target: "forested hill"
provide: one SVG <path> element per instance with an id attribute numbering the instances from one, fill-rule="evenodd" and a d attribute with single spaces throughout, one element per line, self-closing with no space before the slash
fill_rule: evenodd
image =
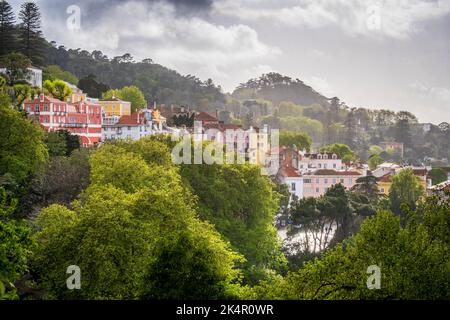
<path id="1" fill-rule="evenodd" d="M 277 105 L 284 101 L 288 101 L 300 105 L 309 105 L 318 104 L 322 105 L 327 104 L 329 99 L 317 92 L 311 87 L 307 85 L 302 81 L 298 79 L 293 80 L 289 77 L 276 73 L 271 73 L 265 74 L 258 78 L 248 80 L 247 82 L 239 85 L 233 93 L 233 97 L 240 99 L 263 99 L 271 102 L 275 105 Z"/>
<path id="2" fill-rule="evenodd" d="M 80 79 L 94 75 L 97 81 L 105 84 L 112 88 L 120 88 L 125 86 L 134 85 L 141 89 L 149 103 L 186 105 L 197 106 L 206 106 L 211 103 L 220 104 L 224 101 L 224 96 L 221 92 L 220 86 L 215 86 L 211 79 L 203 82 L 195 76 L 188 75 L 184 76 L 175 71 L 155 63 L 150 58 L 136 63 L 130 54 L 109 58 L 100 51 L 89 52 L 81 49 L 67 49 L 63 46 L 57 47 L 53 42 L 47 50 L 47 65 L 59 65 L 63 69 L 71 72 Z"/>

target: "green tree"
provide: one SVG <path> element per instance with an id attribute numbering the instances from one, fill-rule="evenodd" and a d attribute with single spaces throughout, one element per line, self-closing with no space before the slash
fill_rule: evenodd
<path id="1" fill-rule="evenodd" d="M 9 53 L 15 49 L 15 26 L 14 28 L 15 19 L 12 7 L 7 1 L 1 1 L 0 4 L 0 56 L 4 55 Z"/>
<path id="2" fill-rule="evenodd" d="M 100 98 L 101 98 L 103 93 L 107 92 L 111 88 L 109 86 L 103 83 L 97 81 L 95 75 L 90 74 L 86 77 L 80 79 L 78 83 L 78 87 L 86 93 L 89 97 Z"/>
<path id="3" fill-rule="evenodd" d="M 77 85 L 78 83 L 78 79 L 76 76 L 69 72 L 61 69 L 59 66 L 55 65 L 49 65 L 44 68 L 43 73 L 43 77 L 44 81 L 47 80 L 54 81 L 59 79 L 69 83 L 73 85 Z"/>
<path id="4" fill-rule="evenodd" d="M 264 298 L 275 296 L 284 299 L 409 299 L 415 300 L 432 299 L 449 299 L 450 287 L 450 272 L 448 266 L 450 262 L 450 239 L 446 226 L 450 220 L 450 211 L 449 202 L 443 202 L 435 198 L 428 198 L 425 204 L 421 204 L 415 212 L 410 212 L 409 219 L 403 227 L 400 218 L 389 212 L 380 212 L 364 222 L 359 233 L 326 253 L 320 258 L 308 263 L 298 271 L 290 273 L 284 281 L 278 281 L 272 285 L 268 284 L 260 288 L 259 295 Z M 371 274 L 367 274 L 368 266 L 379 266 L 381 273 L 381 290 L 369 290 L 366 282 Z"/>
<path id="5" fill-rule="evenodd" d="M 21 21 L 19 31 L 19 40 L 21 48 L 21 52 L 29 58 L 34 63 L 40 65 L 43 63 L 43 59 L 44 41 L 42 37 L 41 24 L 41 15 L 38 6 L 33 2 L 26 2 L 21 5 L 21 9 L 19 13 L 19 18 Z"/>
<path id="6" fill-rule="evenodd" d="M 107 99 L 115 96 L 115 97 L 125 101 L 131 102 L 132 113 L 144 108 L 147 104 L 144 94 L 142 92 L 138 87 L 134 86 L 128 86 L 121 89 L 110 90 L 104 93 L 102 96 L 103 99 Z"/>
<path id="7" fill-rule="evenodd" d="M 405 204 L 410 208 L 414 210 L 417 204 L 417 201 L 425 195 L 425 189 L 421 182 L 420 178 L 415 175 L 412 169 L 403 169 L 398 174 L 394 175 L 391 179 L 392 184 L 389 193 L 389 197 L 392 211 L 397 214 L 402 214 L 403 216 L 406 212 L 402 209 L 402 205 Z"/>
<path id="8" fill-rule="evenodd" d="M 235 263 L 242 260 L 209 224 L 198 219 L 191 203 L 192 196 L 183 186 L 177 170 L 170 162 L 164 167 L 153 162 L 147 162 L 138 152 L 151 148 L 137 148 L 135 154 L 119 146 L 108 144 L 95 151 L 90 160 L 91 168 L 91 185 L 73 205 L 73 210 L 56 205 L 43 210 L 36 221 L 38 246 L 32 262 L 32 270 L 38 284 L 47 290 L 47 297 L 63 299 L 177 299 L 181 298 L 204 299 L 211 297 L 222 298 L 236 298 L 240 293 L 239 286 L 234 284 L 239 278 L 239 270 L 235 269 Z M 73 264 L 81 268 L 83 290 L 67 290 L 64 279 L 68 276 L 62 270 Z"/>
<path id="9" fill-rule="evenodd" d="M 10 87 L 17 83 L 21 81 L 26 81 L 29 76 L 29 71 L 28 69 L 31 65 L 31 60 L 22 54 L 13 52 L 1 57 L 0 60 L 1 64 L 7 69 L 7 74 Z"/>
<path id="10" fill-rule="evenodd" d="M 320 147 L 320 152 L 328 152 L 337 154 L 342 160 L 344 163 L 348 163 L 356 160 L 356 155 L 355 153 L 348 145 L 344 144 L 332 144 L 330 145 L 326 145 L 321 148 Z"/>
<path id="11" fill-rule="evenodd" d="M 29 120 L 24 118 L 21 113 L 12 109 L 8 106 L 0 106 L 0 132 L 2 132 L 0 139 L 0 175 L 10 174 L 14 179 L 16 183 L 23 183 L 27 177 L 33 173 L 41 169 L 47 158 L 47 150 L 43 141 L 44 137 L 43 131 L 37 127 Z"/>
<path id="12" fill-rule="evenodd" d="M 55 81 L 46 80 L 43 85 L 44 90 L 49 94 L 50 94 L 55 98 L 64 101 L 69 97 L 70 97 L 72 93 L 72 89 L 68 86 L 66 82 L 62 80 L 53 80 Z"/>
<path id="13" fill-rule="evenodd" d="M 433 168 L 433 169 L 429 171 L 428 175 L 432 178 L 432 181 L 433 185 L 434 185 L 447 181 L 447 172 L 441 168 Z"/>
<path id="14" fill-rule="evenodd" d="M 33 247 L 33 243 L 30 236 L 30 231 L 23 222 L 17 221 L 10 218 L 15 209 L 18 199 L 9 199 L 4 188 L 0 186 L 0 300 L 18 299 L 14 282 L 18 280 L 28 269 L 27 265 L 30 254 Z"/>
<path id="15" fill-rule="evenodd" d="M 280 134 L 280 140 L 279 142 L 280 146 L 292 147 L 295 145 L 299 151 L 304 149 L 309 152 L 311 147 L 312 141 L 312 140 L 309 135 L 305 133 L 299 132 L 282 131 Z"/>
<path id="16" fill-rule="evenodd" d="M 380 156 L 376 154 L 370 156 L 368 160 L 369 169 L 371 170 L 375 170 L 377 167 L 379 165 L 385 162 L 383 158 Z"/>

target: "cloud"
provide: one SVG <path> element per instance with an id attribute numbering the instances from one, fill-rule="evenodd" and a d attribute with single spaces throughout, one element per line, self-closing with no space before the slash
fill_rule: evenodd
<path id="1" fill-rule="evenodd" d="M 55 14 L 56 8 L 43 7 L 44 24 L 44 33 L 49 40 L 54 40 L 71 48 L 80 48 L 90 51 L 99 49 L 110 55 L 121 55 L 127 52 L 132 54 L 138 60 L 149 57 L 156 62 L 185 74 L 194 74 L 204 79 L 211 77 L 217 82 L 225 81 L 225 88 L 232 90 L 231 85 L 236 85 L 232 75 L 240 70 L 250 68 L 260 61 L 270 60 L 280 54 L 280 49 L 263 43 L 254 29 L 241 23 L 237 24 L 225 25 L 210 21 L 203 15 L 178 15 L 182 1 L 113 1 L 99 0 L 103 5 L 101 14 L 97 14 L 96 8 L 100 4 L 87 1 L 81 4 L 81 29 L 71 31 L 66 28 L 67 15 L 65 6 L 58 5 L 59 14 Z M 207 7 L 210 1 L 191 1 L 182 5 L 200 6 Z"/>
<path id="2" fill-rule="evenodd" d="M 336 95 L 331 86 L 327 80 L 323 78 L 315 76 L 311 76 L 313 77 L 309 77 L 305 78 L 304 82 L 310 86 L 315 90 L 321 94 L 327 97 L 332 97 Z"/>
<path id="3" fill-rule="evenodd" d="M 231 16 L 246 21 L 268 20 L 275 23 L 300 28 L 315 29 L 329 27 L 338 27 L 348 35 L 363 35 L 377 37 L 384 37 L 400 39 L 405 39 L 420 31 L 424 22 L 443 17 L 450 13 L 450 2 L 445 0 L 332 0 L 289 0 L 280 5 L 280 1 L 268 0 L 224 0 L 214 2 L 213 9 L 217 14 Z"/>
<path id="4" fill-rule="evenodd" d="M 450 89 L 443 87 L 437 87 L 429 86 L 420 81 L 416 81 L 410 85 L 410 87 L 414 93 L 415 92 L 420 97 L 424 99 L 428 99 L 430 98 L 439 100 L 443 102 L 450 103 Z"/>

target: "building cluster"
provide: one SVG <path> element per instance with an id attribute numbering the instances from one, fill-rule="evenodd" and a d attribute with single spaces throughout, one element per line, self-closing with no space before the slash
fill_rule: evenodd
<path id="1" fill-rule="evenodd" d="M 333 185 L 339 184 L 343 185 L 346 189 L 350 189 L 357 184 L 357 179 L 370 175 L 374 176 L 377 182 L 379 194 L 388 196 L 392 182 L 392 178 L 402 170 L 407 169 L 411 169 L 416 177 L 417 176 L 429 195 L 435 194 L 441 196 L 445 193 L 445 189 L 450 191 L 450 170 L 448 170 L 448 181 L 432 186 L 432 181 L 429 172 L 431 168 L 423 167 L 406 166 L 387 162 L 380 164 L 375 170 L 370 171 L 367 165 L 358 163 L 352 164 L 345 164 L 337 154 L 331 153 L 309 153 L 291 148 L 281 147 L 271 150 L 272 158 L 269 155 L 269 161 L 278 161 L 280 168 L 275 178 L 280 182 L 286 184 L 292 197 L 300 198 L 317 197 L 323 196 Z"/>

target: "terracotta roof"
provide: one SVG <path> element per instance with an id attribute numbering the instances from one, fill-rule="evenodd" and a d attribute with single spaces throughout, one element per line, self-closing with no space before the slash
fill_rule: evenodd
<path id="1" fill-rule="evenodd" d="M 330 169 L 323 169 L 315 171 L 314 175 L 322 175 L 329 176 L 327 175 L 336 176 L 360 176 L 361 174 L 361 173 L 354 171 L 338 171 Z"/>
<path id="2" fill-rule="evenodd" d="M 195 120 L 198 121 L 205 121 L 214 122 L 214 121 L 218 122 L 218 119 L 205 112 L 200 112 L 195 115 Z"/>
<path id="3" fill-rule="evenodd" d="M 382 182 L 390 182 L 391 178 L 391 174 L 389 173 L 387 174 L 382 176 L 377 179 L 377 181 Z"/>
<path id="4" fill-rule="evenodd" d="M 281 171 L 281 174 L 286 177 L 293 177 L 291 178 L 301 177 L 301 176 L 293 167 L 289 166 L 284 166 Z"/>
<path id="5" fill-rule="evenodd" d="M 427 169 L 413 169 L 413 173 L 418 176 L 426 176 L 428 172 Z"/>
<path id="6" fill-rule="evenodd" d="M 121 126 L 136 126 L 145 123 L 145 114 L 143 113 L 134 113 L 130 115 L 125 115 L 121 117 L 119 121 L 116 125 Z M 139 122 L 138 119 L 138 114 L 139 116 Z"/>
<path id="7" fill-rule="evenodd" d="M 45 102 L 62 103 L 66 103 L 66 102 L 46 95 L 45 97 L 44 95 L 44 100 Z M 40 102 L 40 98 L 39 97 L 35 99 L 26 100 L 25 103 L 38 103 Z"/>

